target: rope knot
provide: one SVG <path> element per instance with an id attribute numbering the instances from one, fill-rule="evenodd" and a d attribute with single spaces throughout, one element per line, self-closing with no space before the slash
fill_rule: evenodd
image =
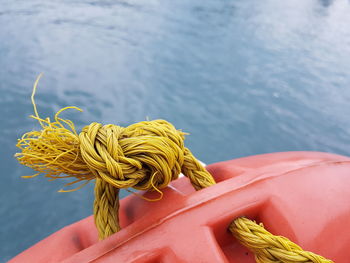
<path id="1" fill-rule="evenodd" d="M 92 174 L 113 186 L 120 189 L 132 187 L 139 190 L 148 190 L 154 188 L 161 189 L 165 187 L 180 174 L 184 161 L 185 148 L 184 145 L 184 133 L 175 129 L 173 125 L 164 120 L 155 120 L 153 121 L 145 121 L 134 124 L 126 128 L 111 124 L 102 126 L 100 123 L 92 123 L 84 128 L 79 135 L 80 147 L 80 151 L 83 159 L 89 168 Z"/>

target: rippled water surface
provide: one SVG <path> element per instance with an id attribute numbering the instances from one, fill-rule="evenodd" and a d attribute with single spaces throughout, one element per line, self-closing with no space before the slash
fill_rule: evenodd
<path id="1" fill-rule="evenodd" d="M 207 163 L 260 153 L 297 150 L 316 150 L 350 155 L 350 75 L 350 3 L 346 0 L 323 1 L 301 0 L 196 1 L 118 0 L 83 1 L 79 0 L 60 1 L 26 0 L 18 1 L 2 0 L 0 10 L 0 142 L 2 180 L 0 186 L 1 205 L 0 210 L 0 257 L 5 261 L 34 243 L 66 225 L 91 214 L 93 198 L 92 184 L 74 193 L 56 193 L 65 182 L 49 182 L 42 178 L 24 180 L 19 176 L 32 174 L 31 170 L 21 167 L 14 158 L 16 139 L 26 131 L 38 128 L 38 123 L 28 117 L 33 111 L 30 99 L 33 81 L 41 71 L 45 74 L 40 83 L 36 100 L 41 117 L 52 116 L 61 106 L 74 105 L 84 109 L 83 113 L 71 112 L 64 116 L 73 120 L 79 128 L 93 121 L 126 125 L 146 119 L 166 119 L 190 134 L 186 142 L 198 158 Z"/>

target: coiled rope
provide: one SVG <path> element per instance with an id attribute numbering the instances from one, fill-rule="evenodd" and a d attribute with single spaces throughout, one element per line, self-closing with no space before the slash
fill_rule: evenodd
<path id="1" fill-rule="evenodd" d="M 94 220 L 101 240 L 120 230 L 118 215 L 119 203 L 119 190 L 131 187 L 138 190 L 153 190 L 159 192 L 161 198 L 163 193 L 159 190 L 164 188 L 182 172 L 188 178 L 195 189 L 199 190 L 215 184 L 215 180 L 184 145 L 184 133 L 165 120 L 143 121 L 124 128 L 116 125 L 104 125 L 94 122 L 87 126 L 78 134 L 72 121 L 60 118 L 60 114 L 67 109 L 81 110 L 76 107 L 66 107 L 58 111 L 52 121 L 48 118 L 40 119 L 34 99 L 35 92 L 41 76 L 40 74 L 33 87 L 32 100 L 35 115 L 31 117 L 39 121 L 42 129 L 38 131 L 32 131 L 24 134 L 17 144 L 22 152 L 15 154 L 19 162 L 37 171 L 32 177 L 42 174 L 52 180 L 63 178 L 76 178 L 64 186 L 70 186 L 77 183 L 83 183 L 73 190 L 61 190 L 62 192 L 73 191 L 81 188 L 91 180 L 95 180 Z M 284 237 L 274 236 L 256 223 L 245 218 L 238 218 L 232 223 L 229 228 L 237 239 L 255 253 L 257 262 L 332 262 L 310 252 L 303 251 L 296 245 Z M 301 251 L 298 256 L 292 255 L 297 248 Z"/>

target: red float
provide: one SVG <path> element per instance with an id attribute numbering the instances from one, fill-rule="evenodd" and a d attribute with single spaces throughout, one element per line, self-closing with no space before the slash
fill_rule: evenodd
<path id="1" fill-rule="evenodd" d="M 338 263 L 349 262 L 348 251 L 350 244 L 350 230 L 348 226 L 350 215 L 350 158 L 332 154 L 312 152 L 287 152 L 261 155 L 237 159 L 207 166 L 208 171 L 213 174 L 218 184 L 196 192 L 186 178 L 181 178 L 173 182 L 164 191 L 163 199 L 156 202 L 150 202 L 133 195 L 126 197 L 121 201 L 120 218 L 122 230 L 99 243 L 93 217 L 89 217 L 62 229 L 22 253 L 10 261 L 11 263 L 28 262 L 63 262 L 67 263 L 86 262 L 138 262 L 143 263 L 160 262 L 164 263 L 177 262 L 255 262 L 254 257 L 248 250 L 239 244 L 227 230 L 229 223 L 237 217 L 244 216 L 264 223 L 265 228 L 274 234 L 285 236 L 305 249 L 321 255 Z M 157 193 L 144 193 L 148 198 L 157 197 Z"/>

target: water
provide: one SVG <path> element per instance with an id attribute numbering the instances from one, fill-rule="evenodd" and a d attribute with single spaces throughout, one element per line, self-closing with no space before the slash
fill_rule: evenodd
<path id="1" fill-rule="evenodd" d="M 141 120 L 163 118 L 191 134 L 185 142 L 198 158 L 208 163 L 244 156 L 277 151 L 312 150 L 350 155 L 350 88 L 350 15 L 350 4 L 347 0 L 332 1 L 260 0 L 240 1 L 169 1 L 102 0 L 98 1 L 69 0 L 65 1 L 22 0 L 18 1 L 2 0 L 0 11 L 0 128 L 2 182 L 0 186 L 1 205 L 0 210 L 0 256 L 5 261 L 60 228 L 91 214 L 93 198 L 92 185 L 73 193 L 56 193 L 65 182 L 49 182 L 41 177 L 25 181 L 19 176 L 32 174 L 31 170 L 20 166 L 14 158 L 16 139 L 27 131 L 38 128 L 38 124 L 27 117 L 33 112 L 30 99 L 33 81 L 40 72 L 44 72 L 36 99 L 41 116 L 52 116 L 61 106 L 74 105 L 84 109 L 83 113 L 72 112 L 66 115 L 80 127 L 93 121 L 118 124 L 125 126 Z"/>

